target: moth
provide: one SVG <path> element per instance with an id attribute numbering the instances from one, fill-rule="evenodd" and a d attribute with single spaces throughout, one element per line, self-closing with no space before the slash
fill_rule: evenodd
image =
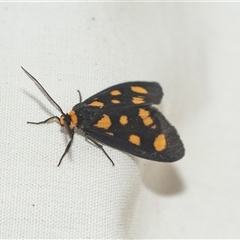
<path id="1" fill-rule="evenodd" d="M 75 105 L 70 112 L 64 113 L 61 108 L 52 98 L 39 82 L 28 72 L 22 67 L 23 70 L 27 75 L 36 85 L 54 107 L 61 113 L 60 117 L 56 116 L 52 116 L 45 120 L 40 122 L 27 122 L 31 124 L 43 124 L 55 119 L 59 122 L 62 127 L 65 127 L 70 139 L 59 161 L 58 166 L 60 166 L 62 160 L 69 150 L 74 138 L 74 129 L 79 128 L 85 133 L 85 137 L 95 145 L 101 149 L 114 166 L 114 163 L 101 144 L 105 144 L 112 147 L 139 157 L 155 161 L 164 162 L 173 162 L 182 158 L 185 152 L 183 144 L 176 129 L 166 119 L 156 108 L 151 105 L 155 104 L 159 104 L 163 96 L 163 92 L 161 86 L 156 82 L 137 81 L 133 82 L 126 82 L 112 86 L 90 97 L 83 102 L 79 91 L 80 102 Z"/>

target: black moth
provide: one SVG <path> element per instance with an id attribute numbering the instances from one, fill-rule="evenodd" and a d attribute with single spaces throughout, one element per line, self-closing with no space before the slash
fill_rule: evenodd
<path id="1" fill-rule="evenodd" d="M 58 120 L 61 126 L 64 126 L 69 134 L 70 140 L 59 162 L 58 166 L 60 165 L 63 158 L 68 151 L 73 141 L 75 127 L 81 129 L 85 134 L 86 138 L 100 148 L 112 163 L 114 166 L 114 163 L 99 142 L 139 157 L 151 160 L 163 162 L 173 162 L 182 158 L 185 152 L 183 144 L 176 130 L 156 108 L 152 107 L 153 104 L 159 104 L 163 95 L 162 89 L 158 83 L 154 82 L 143 82 L 139 81 L 122 83 L 108 88 L 94 95 L 82 102 L 80 93 L 80 102 L 74 106 L 70 112 L 65 114 L 60 107 L 51 97 L 38 81 L 22 67 L 27 76 L 31 78 L 36 85 L 45 96 L 62 115 L 60 117 L 56 116 L 52 116 L 44 121 L 38 122 L 27 122 L 33 124 L 42 124 L 54 119 Z"/>

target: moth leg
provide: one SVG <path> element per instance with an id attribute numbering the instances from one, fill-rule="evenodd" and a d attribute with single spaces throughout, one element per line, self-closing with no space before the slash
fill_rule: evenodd
<path id="1" fill-rule="evenodd" d="M 60 121 L 59 117 L 55 116 L 51 117 L 43 121 L 39 122 L 26 122 L 29 124 L 42 124 L 46 123 L 51 120 L 56 119 L 59 121 Z"/>
<path id="2" fill-rule="evenodd" d="M 107 157 L 111 162 L 114 167 L 115 165 L 113 161 L 104 149 L 102 145 L 97 142 L 90 136 L 86 134 L 85 133 L 85 138 L 86 136 L 87 140 L 89 140 L 99 148 L 100 148 Z"/>
<path id="3" fill-rule="evenodd" d="M 58 167 L 59 167 L 65 155 L 66 155 L 70 148 L 73 141 L 74 133 L 73 131 L 70 136 L 70 140 L 67 146 L 66 147 L 64 152 L 57 166 Z"/>

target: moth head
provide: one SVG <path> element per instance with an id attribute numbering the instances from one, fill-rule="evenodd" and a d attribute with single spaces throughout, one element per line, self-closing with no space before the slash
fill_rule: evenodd
<path id="1" fill-rule="evenodd" d="M 59 120 L 60 125 L 63 126 L 68 125 L 71 130 L 75 127 L 77 126 L 78 120 L 77 116 L 75 111 L 71 110 L 70 112 L 66 114 L 62 114 Z"/>

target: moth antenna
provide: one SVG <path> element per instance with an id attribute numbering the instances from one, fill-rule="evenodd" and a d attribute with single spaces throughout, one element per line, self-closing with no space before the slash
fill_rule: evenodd
<path id="1" fill-rule="evenodd" d="M 38 81 L 39 80 L 35 80 L 37 79 L 35 78 L 27 71 L 21 66 L 21 67 L 26 74 L 35 84 L 38 88 L 48 100 L 54 107 L 64 115 L 65 115 L 61 108 L 52 98 L 44 88 Z"/>

